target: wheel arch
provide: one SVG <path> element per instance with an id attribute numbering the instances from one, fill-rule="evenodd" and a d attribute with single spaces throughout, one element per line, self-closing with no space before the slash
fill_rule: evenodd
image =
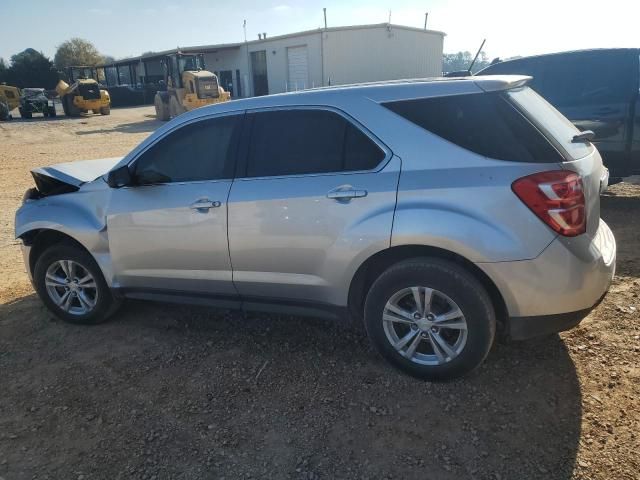
<path id="1" fill-rule="evenodd" d="M 414 258 L 427 257 L 445 259 L 461 265 L 479 281 L 485 288 L 490 297 L 495 310 L 498 327 L 498 333 L 504 333 L 507 317 L 507 310 L 505 301 L 497 287 L 490 277 L 471 261 L 454 252 L 437 247 L 421 245 L 402 245 L 388 248 L 380 251 L 367 258 L 356 271 L 351 281 L 348 294 L 348 306 L 349 312 L 354 318 L 362 319 L 366 295 L 374 281 L 379 275 L 393 264 Z"/>
<path id="2" fill-rule="evenodd" d="M 40 255 L 50 246 L 63 243 L 71 245 L 80 249 L 92 256 L 91 252 L 78 240 L 74 238 L 70 235 L 61 231 L 47 228 L 41 228 L 28 231 L 19 236 L 25 246 L 29 247 L 28 267 L 31 274 L 33 274 L 36 262 Z"/>

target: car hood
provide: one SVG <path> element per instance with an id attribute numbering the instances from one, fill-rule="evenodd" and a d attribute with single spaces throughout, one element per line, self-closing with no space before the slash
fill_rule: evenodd
<path id="1" fill-rule="evenodd" d="M 38 191 L 41 195 L 45 196 L 70 192 L 78 190 L 83 183 L 89 182 L 94 180 L 110 171 L 124 157 L 114 157 L 94 160 L 80 161 L 63 163 L 50 166 L 37 168 L 31 171 L 33 177 Z"/>

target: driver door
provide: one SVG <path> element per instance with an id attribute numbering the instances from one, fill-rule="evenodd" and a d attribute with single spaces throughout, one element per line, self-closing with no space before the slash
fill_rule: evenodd
<path id="1" fill-rule="evenodd" d="M 113 190 L 107 214 L 107 230 L 114 273 L 114 286 L 129 290 L 190 295 L 235 296 L 236 292 L 233 286 L 227 236 L 227 200 L 233 177 L 236 150 L 243 116 L 234 114 L 197 120 L 177 128 L 160 139 L 133 161 L 131 166 L 135 185 Z"/>

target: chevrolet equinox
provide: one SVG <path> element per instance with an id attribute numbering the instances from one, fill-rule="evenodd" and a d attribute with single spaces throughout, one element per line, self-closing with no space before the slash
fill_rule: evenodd
<path id="1" fill-rule="evenodd" d="M 321 89 L 233 101 L 187 112 L 157 130 L 125 157 L 61 164 L 32 171 L 36 187 L 27 191 L 16 215 L 16 237 L 22 241 L 25 264 L 39 297 L 53 314 L 69 322 L 93 324 L 106 320 L 126 298 L 210 304 L 223 307 L 352 318 L 363 322 L 371 342 L 384 358 L 407 373 L 432 381 L 456 378 L 481 365 L 497 335 L 520 339 L 566 330 L 578 324 L 607 292 L 615 269 L 616 245 L 610 229 L 600 218 L 600 195 L 609 178 L 589 132 L 581 132 L 527 85 L 529 76 L 495 76 L 390 82 Z"/>

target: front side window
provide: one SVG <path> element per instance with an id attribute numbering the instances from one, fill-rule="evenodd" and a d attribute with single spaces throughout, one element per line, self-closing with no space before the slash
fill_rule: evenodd
<path id="1" fill-rule="evenodd" d="M 316 109 L 308 110 L 295 109 L 254 113 L 247 171 L 247 177 L 296 175 L 365 170 L 374 169 L 383 159 L 385 154 L 370 138 L 343 117 L 334 112 Z"/>
<path id="2" fill-rule="evenodd" d="M 549 142 L 511 103 L 502 93 L 477 93 L 392 102 L 384 104 L 385 107 L 422 128 L 466 149 L 489 158 L 510 161 L 543 163 L 564 161 L 560 155 Z"/>
<path id="3" fill-rule="evenodd" d="M 232 178 L 234 165 L 235 149 L 239 132 L 241 116 L 234 115 L 198 121 L 182 127 L 172 132 L 158 142 L 140 156 L 135 164 L 135 175 L 139 183 L 146 184 L 215 180 Z"/>

